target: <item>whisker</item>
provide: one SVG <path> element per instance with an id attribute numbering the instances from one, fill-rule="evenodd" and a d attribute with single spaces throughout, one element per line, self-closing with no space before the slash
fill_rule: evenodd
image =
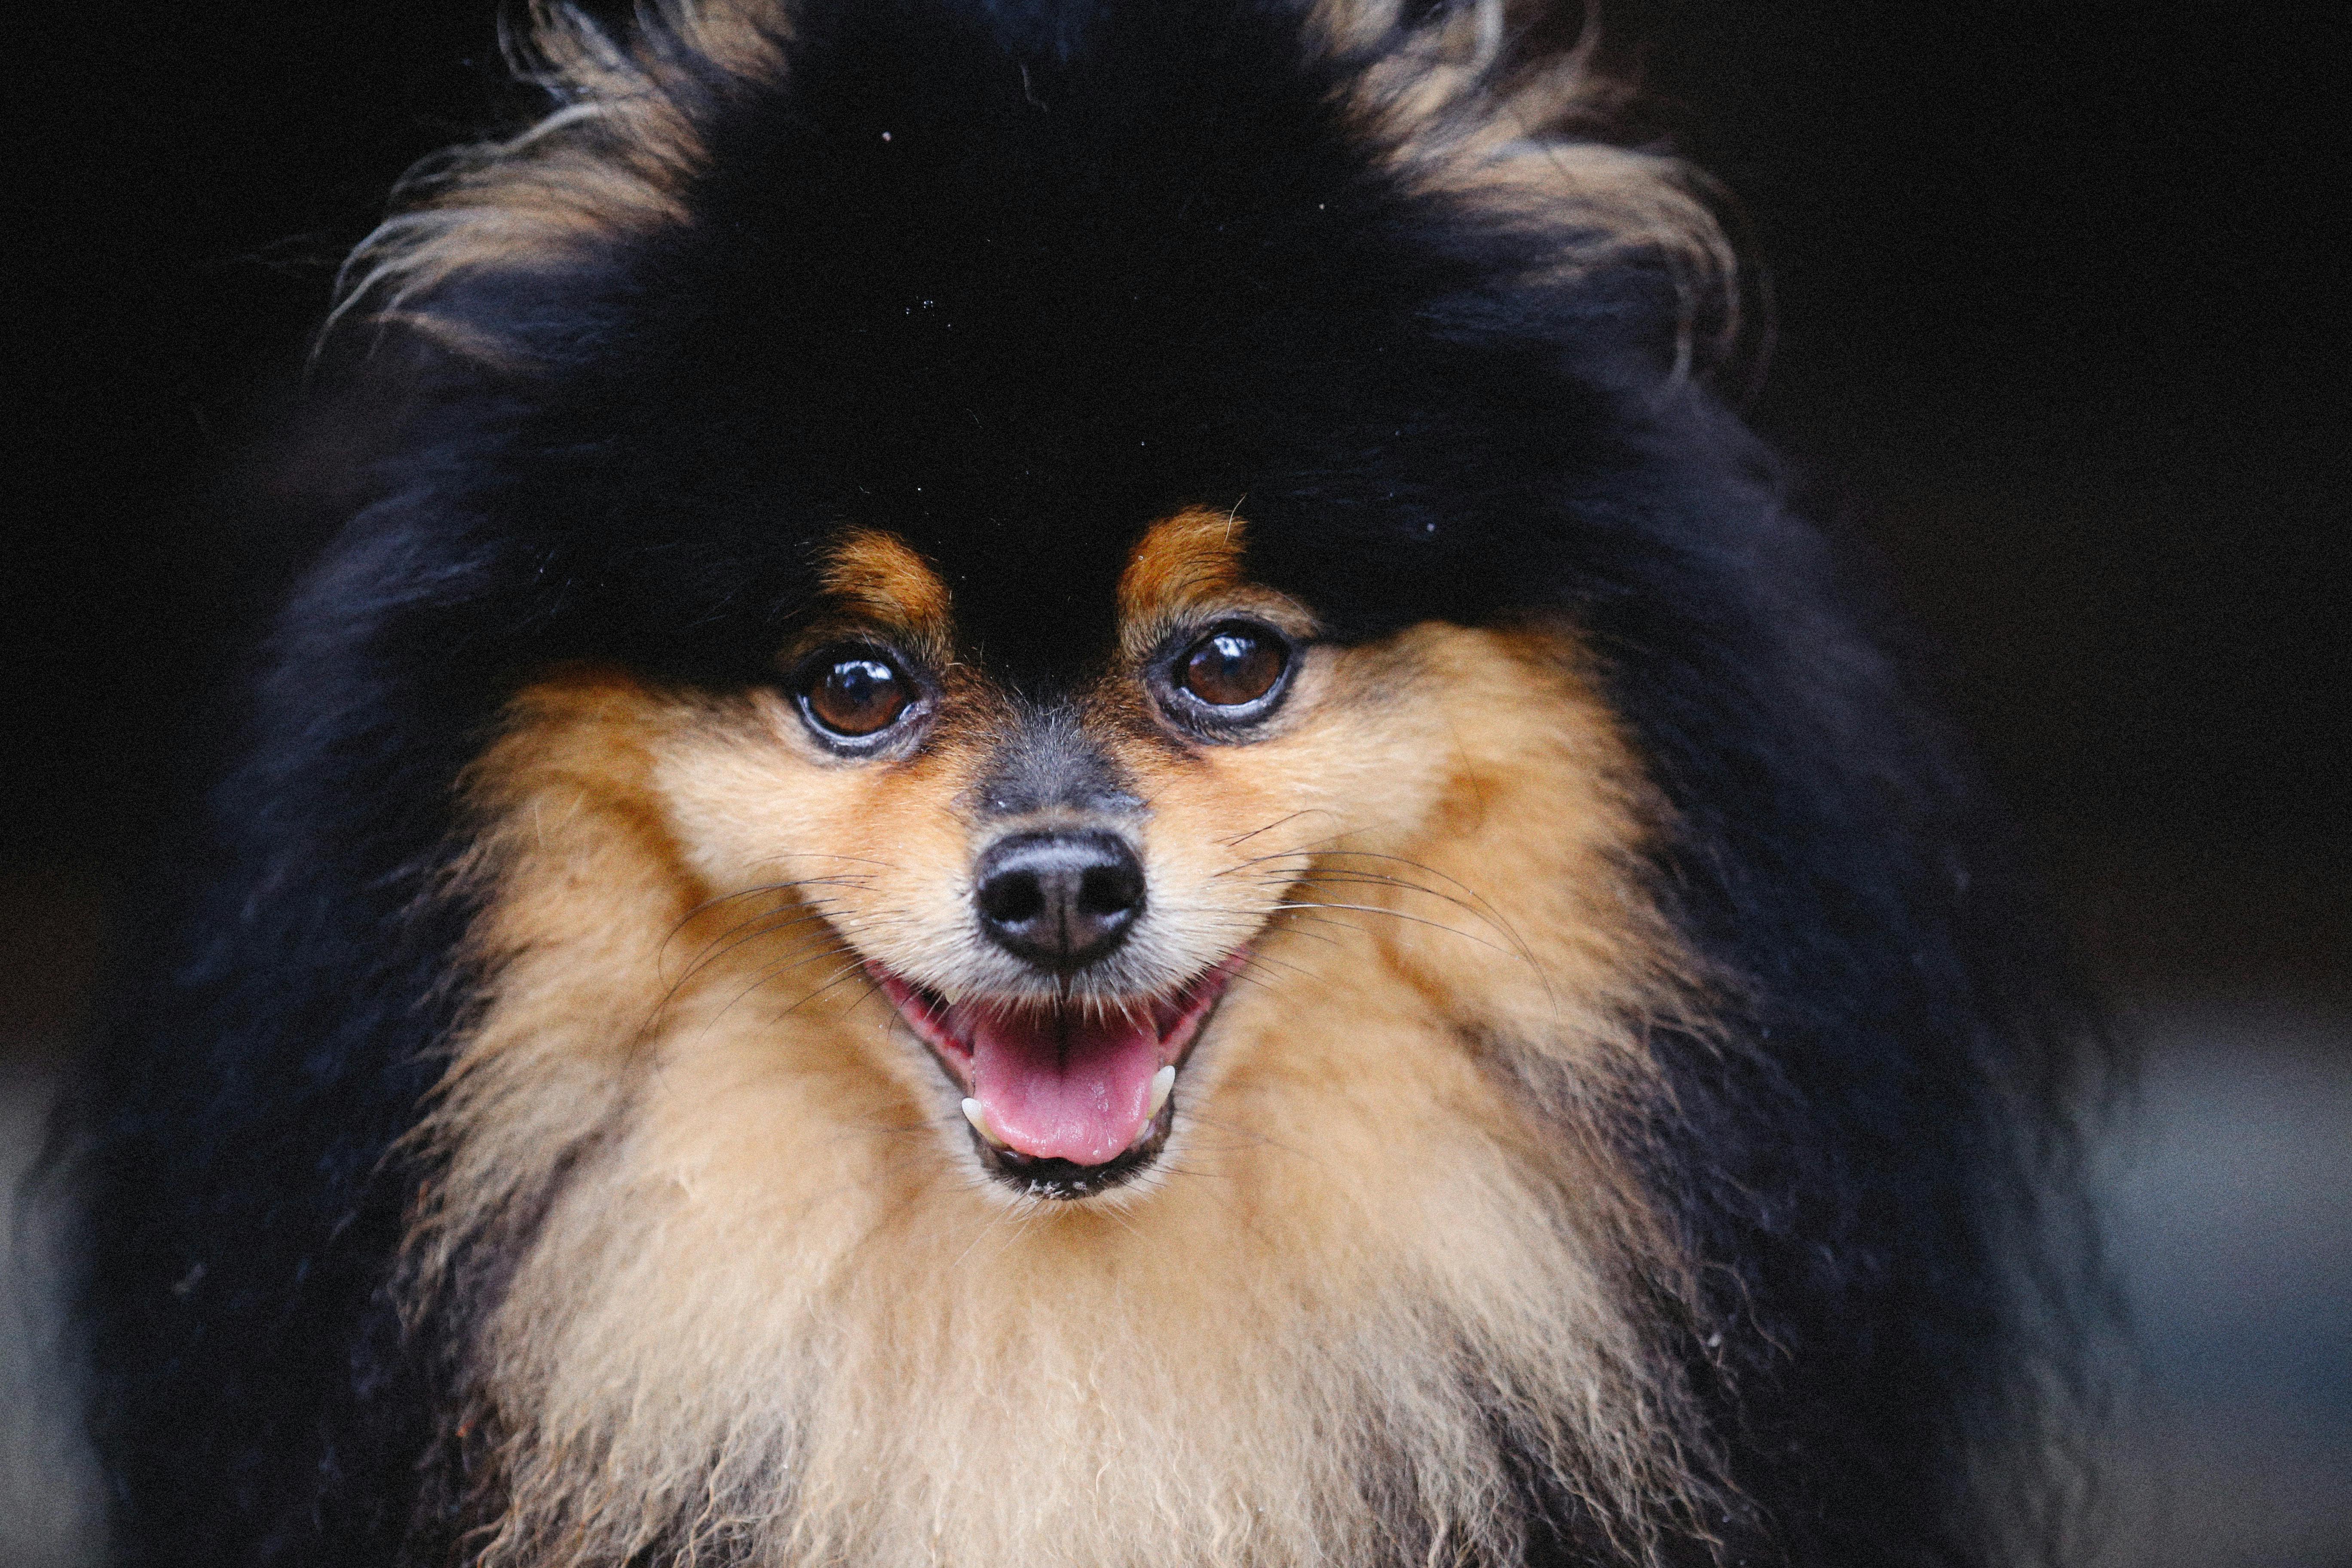
<path id="1" fill-rule="evenodd" d="M 1359 936 L 1366 934 L 1361 927 L 1331 919 L 1308 916 L 1291 911 L 1281 911 L 1279 917 L 1283 922 L 1280 929 L 1301 939 L 1317 942 L 1334 949 L 1346 949 L 1346 939 L 1330 931 L 1308 929 L 1306 922 L 1334 927 L 1349 934 Z M 1312 977 L 1308 970 L 1286 961 L 1269 961 L 1277 963 L 1303 978 Z"/>
<path id="2" fill-rule="evenodd" d="M 1235 973 L 1236 978 L 1244 977 L 1248 970 L 1255 966 L 1263 965 L 1283 970 L 1303 980 L 1312 981 L 1317 978 L 1311 972 L 1289 962 L 1254 952 Z M 1272 983 L 1262 976 L 1247 976 L 1272 990 Z"/>
<path id="3" fill-rule="evenodd" d="M 845 1013 L 854 1013 L 858 1009 L 883 994 L 883 987 L 878 981 L 872 980 L 869 975 L 868 984 L 863 994 L 845 1009 Z M 863 960 L 859 967 L 863 968 Z"/>
<path id="4" fill-rule="evenodd" d="M 716 1012 L 697 1035 L 695 1043 L 698 1046 L 710 1030 L 735 1006 L 751 994 L 782 974 L 814 963 L 853 951 L 845 942 L 836 943 L 767 966 Z"/>
<path id="5" fill-rule="evenodd" d="M 778 1023 L 784 1017 L 838 986 L 865 973 L 863 960 L 846 966 L 829 980 L 767 1020 L 771 1024 Z M 847 946 L 839 951 L 855 951 Z"/>
<path id="6" fill-rule="evenodd" d="M 1328 809 L 1309 807 L 1292 812 L 1235 838 L 1223 841 L 1228 847 L 1236 846 L 1272 829 L 1304 816 Z"/>
<path id="7" fill-rule="evenodd" d="M 1557 1010 L 1559 999 L 1550 976 L 1528 942 L 1493 901 L 1475 888 L 1441 869 L 1407 858 L 1375 851 L 1328 849 L 1310 854 L 1305 851 L 1259 857 L 1215 874 L 1221 876 L 1246 870 L 1286 858 L 1302 858 L 1309 862 L 1294 872 L 1259 872 L 1260 881 L 1337 886 L 1352 884 L 1390 886 L 1439 899 L 1474 915 L 1507 942 L 1514 955 L 1528 964 Z M 1410 868 L 1461 889 L 1464 898 L 1394 874 L 1360 867 L 1314 866 L 1317 858 L 1380 860 Z"/>
<path id="8" fill-rule="evenodd" d="M 1170 904 L 1161 907 L 1171 912 L 1192 918 L 1209 916 L 1244 932 L 1255 930 L 1263 921 L 1265 912 L 1259 910 L 1211 905 L 1181 905 Z M 1301 931 L 1297 934 L 1315 940 L 1329 942 L 1333 940 L 1318 932 Z M 1345 922 L 1326 921 L 1336 924 Z"/>
<path id="9" fill-rule="evenodd" d="M 763 865 L 793 858 L 828 858 L 874 866 L 884 869 L 900 871 L 905 868 L 896 863 L 862 857 L 803 849 L 784 851 L 757 860 L 751 863 Z"/>
<path id="10" fill-rule="evenodd" d="M 1512 950 L 1443 922 L 1382 907 L 1337 903 L 1318 900 L 1276 904 L 1276 910 L 1339 910 L 1388 916 L 1449 933 L 1511 957 L 1522 957 Z"/>
<path id="11" fill-rule="evenodd" d="M 969 1258 L 973 1250 L 994 1231 L 1017 1213 L 1017 1205 L 996 1206 L 986 1225 L 980 1229 L 950 1266 L 950 1269 L 960 1268 Z M 978 1184 L 984 1187 L 989 1178 L 982 1174 Z"/>
<path id="12" fill-rule="evenodd" d="M 1556 1007 L 1559 1000 L 1552 990 L 1549 977 L 1528 943 L 1490 900 L 1470 885 L 1433 867 L 1402 857 L 1375 852 L 1341 850 L 1329 852 L 1336 856 L 1352 858 L 1374 858 L 1391 861 L 1435 877 L 1458 888 L 1483 910 L 1483 916 L 1512 942 L 1522 958 L 1543 983 Z"/>
<path id="13" fill-rule="evenodd" d="M 790 892 L 807 886 L 838 886 L 862 889 L 870 885 L 867 879 L 813 878 L 762 884 L 716 896 L 694 906 L 677 919 L 657 950 L 657 962 L 685 928 L 702 914 L 729 902 L 766 893 Z"/>
<path id="14" fill-rule="evenodd" d="M 1114 1201 L 1107 1205 L 1097 1205 L 1098 1211 L 1104 1213 L 1123 1229 L 1140 1240 L 1143 1234 L 1125 1215 L 1127 1205 L 1124 1198 L 1132 1194 L 1118 1194 L 1115 1189 Z"/>
<path id="15" fill-rule="evenodd" d="M 1345 945 L 1340 940 L 1323 931 L 1302 929 L 1307 924 L 1328 925 L 1360 933 L 1362 929 L 1348 922 L 1290 911 L 1278 910 L 1275 913 L 1285 916 L 1282 928 L 1303 939 L 1317 941 L 1334 947 Z"/>
<path id="16" fill-rule="evenodd" d="M 670 987 L 671 996 L 701 972 L 747 943 L 806 922 L 825 918 L 830 911 L 822 908 L 797 903 L 788 904 L 738 923 L 716 937 L 701 951 Z M 772 926 L 761 923 L 787 914 L 792 916 Z"/>
<path id="17" fill-rule="evenodd" d="M 1318 839 L 1307 840 L 1293 847 L 1252 858 L 1227 870 L 1244 869 L 1250 866 L 1285 858 L 1310 858 L 1321 855 L 1358 852 L 1334 850 L 1325 847 L 1337 841 L 1354 835 L 1378 831 L 1390 824 L 1372 821 L 1339 830 Z"/>
<path id="18" fill-rule="evenodd" d="M 709 948 L 674 982 L 669 984 L 649 1010 L 636 1035 L 639 1045 L 649 1041 L 667 1011 L 674 1005 L 688 983 L 725 953 L 713 954 Z M 797 906 L 786 905 L 784 909 L 768 911 L 738 923 L 714 940 L 714 945 Z M 750 932 L 729 944 L 727 952 L 802 922 L 803 916 L 796 916 L 782 924 Z M 805 919 L 823 918 L 824 910 L 812 910 Z"/>

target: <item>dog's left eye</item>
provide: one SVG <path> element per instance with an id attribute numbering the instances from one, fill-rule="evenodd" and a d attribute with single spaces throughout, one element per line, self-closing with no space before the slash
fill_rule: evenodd
<path id="1" fill-rule="evenodd" d="M 1287 648 L 1278 637 L 1264 629 L 1242 624 L 1229 624 L 1215 627 L 1194 642 L 1179 659 L 1175 673 L 1176 684 L 1184 691 L 1215 710 L 1244 709 L 1266 697 L 1279 682 L 1288 662 Z"/>
<path id="2" fill-rule="evenodd" d="M 912 681 L 878 653 L 868 648 L 843 652 L 818 662 L 804 678 L 800 694 L 802 708 L 815 726 L 834 736 L 854 740 L 876 736 L 899 721 L 917 695 Z"/>

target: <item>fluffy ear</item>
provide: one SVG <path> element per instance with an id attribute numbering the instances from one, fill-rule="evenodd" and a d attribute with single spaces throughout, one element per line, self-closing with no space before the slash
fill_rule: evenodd
<path id="1" fill-rule="evenodd" d="M 1549 230 L 1557 242 L 1547 251 L 1557 273 L 1568 278 L 1632 262 L 1664 267 L 1674 279 L 1682 318 L 1677 337 L 1678 369 L 1718 356 L 1738 334 L 1736 256 L 1712 208 L 1713 191 L 1699 173 L 1665 153 L 1619 145 L 1612 138 L 1633 89 L 1599 67 L 1599 10 L 1591 0 L 1566 47 L 1541 42 L 1562 35 L 1549 0 L 1317 0 L 1311 17 L 1330 46 L 1360 63 L 1356 99 L 1375 133 L 1394 147 L 1393 159 L 1420 182 L 1471 199 L 1507 220 Z"/>
<path id="2" fill-rule="evenodd" d="M 658 228 L 685 222 L 682 188 L 706 158 L 705 121 L 730 91 L 782 78 L 789 25 L 780 0 L 644 0 L 636 27 L 621 37 L 565 0 L 531 0 L 523 30 L 501 26 L 501 47 L 515 76 L 546 93 L 552 110 L 516 136 L 451 148 L 413 169 L 394 192 L 394 213 L 362 243 L 343 266 L 327 332 L 349 318 L 404 326 L 476 358 L 515 358 L 517 343 L 488 337 L 458 312 L 436 310 L 436 298 L 457 279 L 559 272 Z"/>
<path id="3" fill-rule="evenodd" d="M 635 28 L 619 37 L 562 0 L 533 0 L 528 27 L 505 40 L 516 75 L 543 90 L 555 107 L 518 136 L 452 149 L 414 170 L 395 194 L 396 211 L 360 246 L 345 266 L 332 318 L 405 326 L 471 357 L 509 363 L 529 358 L 518 339 L 492 332 L 478 312 L 436 308 L 455 281 L 551 276 L 684 218 L 683 187 L 706 157 L 709 122 L 741 93 L 784 90 L 792 51 L 790 7 L 781 0 L 648 0 Z M 1546 0 L 1300 0 L 1307 48 L 1327 54 L 1344 78 L 1365 135 L 1412 184 L 1468 201 L 1497 221 L 1538 233 L 1546 273 L 1559 282 L 1625 264 L 1664 268 L 1680 304 L 1678 368 L 1714 358 L 1737 335 L 1735 259 L 1699 176 L 1674 158 L 1606 140 L 1630 92 L 1594 64 L 1600 33 L 1590 13 L 1565 48 L 1539 43 L 1566 30 L 1546 23 Z"/>

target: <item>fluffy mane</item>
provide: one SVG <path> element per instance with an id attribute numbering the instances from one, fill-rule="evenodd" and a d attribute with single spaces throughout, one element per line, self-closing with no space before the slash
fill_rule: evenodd
<path id="1" fill-rule="evenodd" d="M 793 11 L 772 0 L 656 0 L 621 37 L 582 9 L 555 0 L 531 0 L 530 26 L 506 38 L 512 70 L 547 93 L 555 107 L 516 136 L 453 148 L 413 172 L 396 195 L 400 208 L 357 247 L 342 270 L 332 318 L 415 330 L 469 353 L 497 356 L 521 348 L 474 311 L 440 301 L 452 285 L 592 262 L 629 239 L 694 221 L 686 193 L 710 163 L 710 123 L 729 100 L 772 90 L 791 71 Z M 1600 35 L 1591 17 L 1573 47 L 1532 56 L 1522 47 L 1528 21 L 1499 0 L 1427 7 L 1395 0 L 1318 0 L 1304 15 L 1307 45 L 1328 69 L 1365 142 L 1410 185 L 1471 197 L 1496 216 L 1538 231 L 1542 269 L 1573 278 L 1633 260 L 1671 270 L 1681 303 L 1676 351 L 1684 367 L 1738 336 L 1737 261 L 1692 170 L 1673 158 L 1602 139 L 1628 94 L 1620 81 L 1593 68 Z"/>
<path id="2" fill-rule="evenodd" d="M 1776 465 L 1694 374 L 1735 327 L 1733 259 L 1693 175 L 1598 133 L 1617 98 L 1583 47 L 1530 58 L 1531 17 L 1502 4 L 1036 0 L 663 4 L 625 34 L 547 6 L 515 52 L 553 110 L 422 171 L 349 266 L 320 361 L 322 455 L 359 494 L 272 635 L 231 769 L 159 896 L 154 939 L 65 1113 L 80 1151 L 96 1436 L 115 1480 L 117 1550 L 129 1563 L 850 1562 L 1047 1560 L 1038 1520 L 1080 1521 L 1060 1549 L 1108 1568 L 1176 1542 L 1203 1563 L 2027 1564 L 2073 1550 L 2080 1323 L 2095 1296 L 2070 1109 L 2093 1028 L 1981 789 L 1832 550 L 1788 503 Z M 1423 637 L 1461 671 L 1502 670 L 1552 702 L 1492 757 L 1455 736 L 1423 748 L 1534 783 L 1474 800 L 1461 878 L 1512 881 L 1552 916 L 1528 964 L 1558 983 L 1522 1006 L 1450 958 L 1322 975 L 1336 1017 L 1377 1046 L 1384 1005 L 1455 1051 L 1412 1090 L 1468 1114 L 1428 1132 L 1429 1167 L 1365 1134 L 1366 1182 L 1317 1186 L 1325 1227 L 1270 1216 L 1253 1252 L 1134 1253 L 1106 1219 L 1087 1258 L 1127 1258 L 1144 1302 L 1077 1359 L 1007 1270 L 890 1205 L 963 1199 L 905 1178 L 839 1201 L 811 1185 L 790 1289 L 730 1295 L 776 1235 L 696 1217 L 663 1136 L 759 1143 L 727 1093 L 716 1131 L 660 1121 L 629 1074 L 669 1058 L 622 978 L 694 914 L 654 763 L 739 721 L 845 528 L 887 527 L 927 552 L 1012 689 L 1050 680 L 1036 617 L 1097 644 L 1135 531 L 1198 507 L 1247 516 L 1249 571 L 1349 650 Z M 1102 1526 L 1069 1469 L 1026 1511 L 995 1411 L 1048 1414 L 1150 1510 Z M 1318 1321 L 1252 1272 L 1263 1257 L 1344 1260 L 1353 1235 L 1399 1239 Z M 1215 1287 L 1234 1331 L 1186 1359 L 1150 1339 Z M 1108 1323 L 1127 1299 L 1074 1265 L 1074 1310 Z M 898 1391 L 928 1394 L 961 1468 L 924 1445 Z M 1055 1379 L 1118 1394 L 1080 1417 L 1036 1392 Z M 958 1485 L 989 1521 L 915 1528 Z M 900 1102 L 843 1095 L 840 1123 L 872 1132 Z M 992 1408 L 972 1392 L 991 1369 L 1035 1380 Z M 1272 1374 L 1231 1350 L 1245 1331 L 1291 1354 Z M 1276 1508 L 1211 1482 L 1295 1483 Z"/>

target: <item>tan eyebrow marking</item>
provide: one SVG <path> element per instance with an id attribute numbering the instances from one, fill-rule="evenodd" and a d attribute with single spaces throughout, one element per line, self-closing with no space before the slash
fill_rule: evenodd
<path id="1" fill-rule="evenodd" d="M 1295 635 L 1311 635 L 1317 624 L 1313 613 L 1292 598 L 1251 579 L 1244 567 L 1248 524 L 1234 511 L 1192 506 L 1153 525 L 1133 549 L 1118 587 L 1121 647 L 1129 658 L 1142 659 L 1172 626 L 1201 613 L 1244 613 L 1263 616 Z"/>
<path id="2" fill-rule="evenodd" d="M 1117 590 L 1122 633 L 1129 639 L 1151 634 L 1183 609 L 1204 600 L 1225 600 L 1248 582 L 1243 569 L 1246 528 L 1236 513 L 1195 507 L 1187 509 L 1152 526 L 1132 550 Z"/>
<path id="3" fill-rule="evenodd" d="M 828 548 L 821 580 L 826 593 L 842 611 L 903 632 L 917 640 L 944 647 L 951 639 L 951 603 L 948 589 L 924 558 L 895 535 L 861 527 L 843 533 Z"/>

